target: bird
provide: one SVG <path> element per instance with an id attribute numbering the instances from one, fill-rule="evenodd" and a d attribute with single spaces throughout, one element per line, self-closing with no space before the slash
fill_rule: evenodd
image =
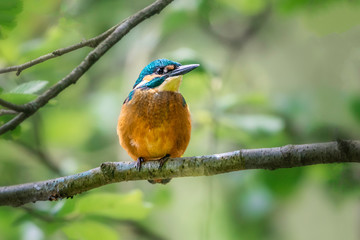
<path id="1" fill-rule="evenodd" d="M 148 64 L 140 73 L 131 91 L 123 103 L 118 120 L 117 129 L 120 144 L 126 151 L 130 157 L 136 161 L 135 167 L 140 171 L 143 162 L 158 160 L 160 170 L 170 157 L 172 158 L 181 157 L 184 153 L 189 143 L 191 134 L 191 118 L 189 108 L 184 98 L 179 90 L 183 75 L 199 67 L 199 64 L 180 65 L 180 63 L 166 59 L 157 59 Z M 168 183 L 171 179 L 155 179 L 153 180 L 147 180 L 151 183 L 159 183 L 164 184 Z"/>

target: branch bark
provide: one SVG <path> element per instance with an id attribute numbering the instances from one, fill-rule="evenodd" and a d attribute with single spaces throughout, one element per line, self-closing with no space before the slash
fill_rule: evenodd
<path id="1" fill-rule="evenodd" d="M 283 168 L 299 167 L 308 165 L 337 163 L 360 162 L 360 141 L 346 141 L 340 140 L 336 142 L 320 143 L 300 145 L 289 145 L 282 147 L 271 148 L 242 150 L 226 153 L 204 156 L 177 158 L 171 159 L 159 170 L 159 163 L 156 161 L 145 162 L 140 172 L 135 169 L 135 162 L 107 162 L 100 165 L 102 166 L 78 174 L 44 181 L 11 186 L 0 187 L 0 205 L 20 206 L 26 203 L 39 201 L 54 200 L 73 197 L 74 195 L 108 184 L 118 182 L 140 180 L 169 178 L 199 176 L 207 176 L 229 172 L 252 169 L 264 169 L 273 170 Z"/>
<path id="2" fill-rule="evenodd" d="M 17 112 L 13 110 L 1 109 L 0 110 L 0 116 L 7 115 L 13 115 L 17 114 Z"/>
<path id="3" fill-rule="evenodd" d="M 22 122 L 33 114 L 42 107 L 48 103 L 48 101 L 57 96 L 61 92 L 72 84 L 75 84 L 82 75 L 91 67 L 114 45 L 133 28 L 146 19 L 160 12 L 169 4 L 174 0 L 157 0 L 157 1 L 128 18 L 122 23 L 117 26 L 102 42 L 98 43 L 97 47 L 88 54 L 85 59 L 64 78 L 58 82 L 34 100 L 26 104 L 17 106 L 13 105 L 9 106 L 10 109 L 20 111 L 15 117 L 0 127 L 0 135 L 15 128 Z M 0 101 L 1 105 L 8 104 L 7 101 Z"/>
<path id="4" fill-rule="evenodd" d="M 4 107 L 12 110 L 18 112 L 26 111 L 26 110 L 23 106 L 15 104 L 12 103 L 4 100 L 0 98 L 0 105 Z"/>
<path id="5" fill-rule="evenodd" d="M 10 72 L 16 71 L 16 75 L 19 76 L 22 71 L 37 64 L 41 63 L 50 59 L 61 56 L 65 54 L 76 50 L 85 47 L 90 47 L 94 48 L 102 41 L 107 37 L 121 24 L 125 21 L 124 19 L 124 21 L 114 26 L 103 33 L 95 37 L 67 47 L 58 49 L 50 53 L 44 55 L 25 63 L 20 65 L 12 66 L 0 69 L 0 74 Z"/>

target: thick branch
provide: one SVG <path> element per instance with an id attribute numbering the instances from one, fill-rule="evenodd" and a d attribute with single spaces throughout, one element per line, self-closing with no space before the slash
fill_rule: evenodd
<path id="1" fill-rule="evenodd" d="M 8 131 L 13 129 L 26 119 L 33 114 L 40 108 L 48 103 L 48 101 L 57 96 L 61 92 L 72 84 L 75 84 L 82 75 L 102 56 L 114 45 L 134 27 L 146 19 L 158 13 L 174 0 L 157 0 L 157 1 L 135 14 L 127 19 L 121 24 L 103 41 L 92 51 L 87 55 L 85 59 L 64 78 L 54 85 L 41 95 L 31 102 L 28 103 L 21 106 L 22 108 L 27 109 L 5 124 L 0 127 L 0 135 Z"/>
<path id="2" fill-rule="evenodd" d="M 156 161 L 145 162 L 140 172 L 135 169 L 135 162 L 113 162 L 103 163 L 100 167 L 74 175 L 45 181 L 5 187 L 0 187 L 0 205 L 4 205 L 19 206 L 31 202 L 68 198 L 80 193 L 111 183 L 127 181 L 153 179 L 198 176 L 206 176 L 235 171 L 250 169 L 268 169 L 272 170 L 282 168 L 288 168 L 319 164 L 355 162 L 360 162 L 360 141 L 340 141 L 334 142 L 299 145 L 289 145 L 282 147 L 271 148 L 242 150 L 226 153 L 204 156 L 177 158 L 169 160 L 160 171 L 158 168 L 160 164 Z"/>

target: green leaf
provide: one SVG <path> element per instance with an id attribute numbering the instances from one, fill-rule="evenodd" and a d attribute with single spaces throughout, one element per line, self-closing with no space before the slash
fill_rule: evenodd
<path id="1" fill-rule="evenodd" d="M 301 180 L 304 173 L 304 168 L 292 168 L 288 169 L 279 169 L 275 171 L 261 171 L 258 176 L 261 180 L 267 187 L 269 189 L 274 193 L 279 196 L 285 197 L 290 195 L 292 193 L 298 189 L 297 187 Z"/>
<path id="2" fill-rule="evenodd" d="M 83 197 L 77 200 L 75 209 L 76 213 L 81 214 L 89 214 L 107 217 L 118 219 L 126 219 L 137 220 L 144 219 L 148 214 L 150 210 L 150 204 L 143 202 L 143 193 L 139 190 L 135 190 L 128 194 L 124 195 L 120 194 L 108 193 L 104 193 L 90 194 Z"/>
<path id="3" fill-rule="evenodd" d="M 158 206 L 165 207 L 172 203 L 173 198 L 171 189 L 167 188 L 159 188 L 155 193 L 154 191 L 154 195 L 152 198 L 152 202 Z"/>
<path id="4" fill-rule="evenodd" d="M 16 25 L 16 18 L 18 14 L 22 11 L 23 2 L 20 0 L 1 0 L 0 3 L 0 38 L 4 36 L 4 29 L 9 30 L 15 27 Z"/>
<path id="5" fill-rule="evenodd" d="M 13 208 L 5 206 L 2 206 L 0 210 L 0 227 L 1 239 L 21 239 L 21 225 L 19 224 L 14 224 L 14 223 L 17 219 L 23 215 L 23 213 L 18 209 Z"/>
<path id="6" fill-rule="evenodd" d="M 338 33 L 337 34 L 345 32 L 352 28 L 354 28 L 358 26 L 360 22 L 359 6 L 349 2 L 339 2 L 330 5 L 317 11 L 308 11 L 302 15 L 302 19 L 306 27 L 310 30 L 320 35 L 325 35 L 329 34 Z"/>
<path id="7" fill-rule="evenodd" d="M 2 93 L 1 95 L 0 93 L 0 98 L 9 102 L 20 105 L 20 104 L 24 104 L 29 102 L 35 99 L 37 96 L 33 94 L 29 94 L 11 93 Z"/>
<path id="8" fill-rule="evenodd" d="M 38 92 L 44 88 L 48 83 L 48 81 L 44 81 L 38 80 L 36 81 L 32 81 L 24 83 L 16 87 L 9 92 L 12 93 L 29 94 L 33 94 Z"/>
<path id="9" fill-rule="evenodd" d="M 177 11 L 175 12 L 170 13 L 172 14 L 167 15 L 166 19 L 163 22 L 163 27 L 162 34 L 164 35 L 168 35 L 177 31 L 181 28 L 185 28 L 190 22 L 191 24 L 191 17 L 187 11 Z"/>
<path id="10" fill-rule="evenodd" d="M 8 140 L 14 140 L 19 138 L 21 134 L 21 127 L 20 125 L 16 127 L 16 128 L 1 135 L 0 134 L 0 138 Z M 0 120 L 0 126 L 1 126 L 5 123 Z"/>
<path id="11" fill-rule="evenodd" d="M 76 201 L 74 200 L 67 200 L 69 201 L 64 201 L 60 202 L 56 205 L 55 205 L 54 209 L 56 209 L 55 211 L 55 215 L 60 218 L 63 218 L 64 216 L 68 216 L 72 214 L 74 212 L 75 208 Z"/>
<path id="12" fill-rule="evenodd" d="M 244 130 L 250 133 L 261 133 L 274 134 L 279 132 L 283 130 L 285 126 L 285 124 L 282 119 L 274 116 L 266 115 L 250 115 L 230 114 L 225 114 L 221 119 L 221 123 L 227 126 L 235 128 L 239 128 Z"/>
<path id="13" fill-rule="evenodd" d="M 105 225 L 97 222 L 89 221 L 83 221 L 79 222 L 71 222 L 73 223 L 67 225 L 61 229 L 64 232 L 68 239 L 85 240 L 96 240 L 100 239 L 113 240 L 117 240 L 118 236 L 116 232 L 112 229 Z M 101 202 L 98 202 L 99 205 L 101 205 Z"/>
<path id="14" fill-rule="evenodd" d="M 44 113 L 44 119 L 48 119 L 43 124 L 44 133 L 43 131 L 44 136 L 49 141 L 56 144 L 66 147 L 71 147 L 78 146 L 88 140 L 92 133 L 91 131 L 94 127 L 94 121 L 89 121 L 92 117 L 90 113 L 85 108 L 79 109 L 68 108 L 61 111 L 55 108 L 49 108 L 49 110 Z"/>
<path id="15" fill-rule="evenodd" d="M 355 119 L 360 122 L 360 96 L 356 97 L 354 97 L 350 102 L 350 110 Z"/>
<path id="16" fill-rule="evenodd" d="M 266 1 L 262 0 L 240 0 L 236 1 L 228 0 L 219 0 L 217 1 L 222 2 L 232 8 L 235 9 L 244 14 L 251 15 L 252 15 L 256 14 L 260 12 L 264 9 L 266 5 Z"/>
<path id="17" fill-rule="evenodd" d="M 334 2 L 334 0 L 315 0 L 311 1 L 307 0 L 281 0 L 277 1 L 277 7 L 284 12 L 291 12 L 302 9 L 309 9 L 319 7 L 326 5 L 327 5 L 331 2 Z"/>

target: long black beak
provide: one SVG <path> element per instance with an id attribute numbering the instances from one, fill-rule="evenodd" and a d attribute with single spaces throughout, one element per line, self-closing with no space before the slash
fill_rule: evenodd
<path id="1" fill-rule="evenodd" d="M 179 76 L 179 75 L 183 75 L 187 73 L 200 66 L 199 64 L 190 64 L 188 65 L 184 65 L 180 66 L 167 74 L 168 77 Z"/>

